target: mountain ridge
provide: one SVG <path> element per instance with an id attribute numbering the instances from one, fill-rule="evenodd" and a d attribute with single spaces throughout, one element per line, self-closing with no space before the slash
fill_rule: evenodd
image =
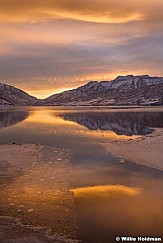
<path id="1" fill-rule="evenodd" d="M 0 82 L 0 105 L 12 105 L 10 106 L 15 105 L 33 105 L 38 99 L 35 97 L 30 95 L 26 92 L 20 89 L 16 88 L 15 87 L 10 85 L 4 84 Z"/>
<path id="2" fill-rule="evenodd" d="M 94 106 L 103 105 L 139 105 L 158 104 L 163 104 L 163 99 L 162 101 L 163 93 L 163 77 L 151 77 L 148 75 L 140 75 L 138 76 L 129 75 L 125 76 L 119 76 L 111 81 L 100 81 L 102 82 L 95 81 L 91 81 L 84 85 L 72 90 L 67 91 L 57 94 L 55 94 L 41 101 L 42 105 L 46 104 L 47 105 L 67 105 L 69 106 L 74 105 L 79 106 L 96 105 Z"/>
<path id="3" fill-rule="evenodd" d="M 44 99 L 38 99 L 21 90 L 16 88 L 13 86 L 0 83 L 0 105 L 27 105 L 60 106 L 98 106 L 121 105 L 163 105 L 163 77 L 151 77 L 148 75 L 127 75 L 125 76 L 118 76 L 114 79 L 110 81 L 91 81 L 84 85 L 72 90 L 65 91 L 61 93 L 52 95 Z"/>

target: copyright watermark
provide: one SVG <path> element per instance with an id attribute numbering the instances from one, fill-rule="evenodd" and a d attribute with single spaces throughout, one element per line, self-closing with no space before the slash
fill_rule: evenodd
<path id="1" fill-rule="evenodd" d="M 121 237 L 116 237 L 116 240 L 117 242 L 121 240 Z"/>
<path id="2" fill-rule="evenodd" d="M 160 237 L 151 237 L 147 236 L 143 237 L 139 236 L 138 237 L 122 236 L 120 237 L 118 236 L 115 238 L 116 242 L 162 242 L 162 238 Z"/>

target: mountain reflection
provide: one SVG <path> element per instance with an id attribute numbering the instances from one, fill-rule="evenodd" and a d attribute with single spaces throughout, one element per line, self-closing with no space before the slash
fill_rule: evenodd
<path id="1" fill-rule="evenodd" d="M 26 119 L 29 115 L 27 111 L 15 111 L 11 112 L 12 111 L 8 112 L 0 112 L 0 129 L 6 127 L 14 125 Z"/>
<path id="2" fill-rule="evenodd" d="M 99 113 L 93 112 L 77 112 L 73 113 L 67 113 L 59 114 L 59 116 L 65 120 L 67 120 L 72 121 L 84 126 L 90 130 L 96 130 L 113 131 L 118 135 L 125 135 L 129 136 L 136 135 L 143 135 L 150 134 L 154 131 L 153 127 L 163 127 L 163 113 L 161 112 L 106 112 L 97 112 Z"/>

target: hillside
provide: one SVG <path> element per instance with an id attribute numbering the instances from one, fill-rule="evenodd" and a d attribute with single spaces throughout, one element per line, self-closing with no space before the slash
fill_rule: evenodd
<path id="1" fill-rule="evenodd" d="M 5 105 L 9 106 L 18 105 L 25 105 L 23 106 L 29 105 L 33 105 L 37 100 L 38 99 L 34 97 L 19 89 L 9 85 L 0 83 L 0 105 L 6 106 Z"/>
<path id="2" fill-rule="evenodd" d="M 129 76 L 119 76 L 115 79 L 111 81 L 100 81 L 102 82 L 92 81 L 85 85 L 73 90 L 62 92 L 63 93 L 53 95 L 45 99 L 40 102 L 41 105 L 65 105 L 69 106 L 73 105 L 78 106 L 83 106 L 96 105 L 96 106 L 105 105 L 159 105 L 163 104 L 163 77 L 151 77 L 147 75 L 139 76 L 127 75 Z"/>
<path id="3" fill-rule="evenodd" d="M 33 105 L 40 106 L 40 105 L 45 106 L 106 106 L 115 105 L 119 106 L 124 105 L 159 105 L 163 105 L 163 77 L 151 77 L 147 75 L 138 76 L 129 75 L 125 76 L 119 76 L 115 79 L 111 81 L 100 81 L 102 82 L 92 81 L 85 85 L 72 90 L 67 91 L 57 94 L 55 94 L 45 99 L 39 100 L 23 91 L 12 86 L 0 83 L 0 105 L 6 106 L 15 105 L 29 106 Z"/>

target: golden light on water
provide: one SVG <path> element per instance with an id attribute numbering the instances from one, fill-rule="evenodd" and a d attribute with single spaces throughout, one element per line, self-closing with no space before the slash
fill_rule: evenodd
<path id="1" fill-rule="evenodd" d="M 47 124 L 55 125 L 59 124 L 61 125 L 63 124 L 68 125 L 66 124 L 71 125 L 75 125 L 75 123 L 70 121 L 66 121 L 63 119 L 59 117 L 54 115 L 53 112 L 55 111 L 42 110 L 40 111 L 35 111 L 31 112 L 30 116 L 24 121 L 27 123 L 38 123 L 45 124 L 49 125 Z"/>
<path id="2" fill-rule="evenodd" d="M 124 135 L 119 135 L 114 132 L 109 130 L 105 131 L 99 129 L 97 130 L 91 130 L 91 131 L 87 128 L 73 121 L 65 120 L 59 116 L 59 114 L 57 110 L 50 110 L 52 109 L 46 110 L 43 109 L 39 111 L 34 111 L 30 112 L 30 116 L 24 121 L 23 125 L 24 129 L 26 127 L 33 129 L 34 128 L 36 134 L 38 130 L 39 135 L 40 134 L 49 132 L 52 133 L 66 134 L 69 135 L 80 136 L 92 138 L 103 139 L 117 139 L 115 140 L 123 139 L 127 139 L 128 141 L 129 137 L 130 136 Z M 139 137 L 141 137 L 137 135 L 132 135 L 130 138 L 135 139 Z M 66 110 L 61 111 L 60 109 L 60 113 L 62 114 Z M 21 123 L 20 126 L 22 125 Z M 60 125 L 59 127 L 57 126 Z M 37 130 L 36 128 L 37 125 Z"/>
<path id="3" fill-rule="evenodd" d="M 75 197 L 78 198 L 82 197 L 83 198 L 87 198 L 96 197 L 103 198 L 111 196 L 115 196 L 119 195 L 119 196 L 123 195 L 132 196 L 136 196 L 140 194 L 141 192 L 142 191 L 138 188 L 130 187 L 119 185 L 102 185 L 104 186 L 99 186 L 85 187 L 72 189 L 73 192 Z"/>

